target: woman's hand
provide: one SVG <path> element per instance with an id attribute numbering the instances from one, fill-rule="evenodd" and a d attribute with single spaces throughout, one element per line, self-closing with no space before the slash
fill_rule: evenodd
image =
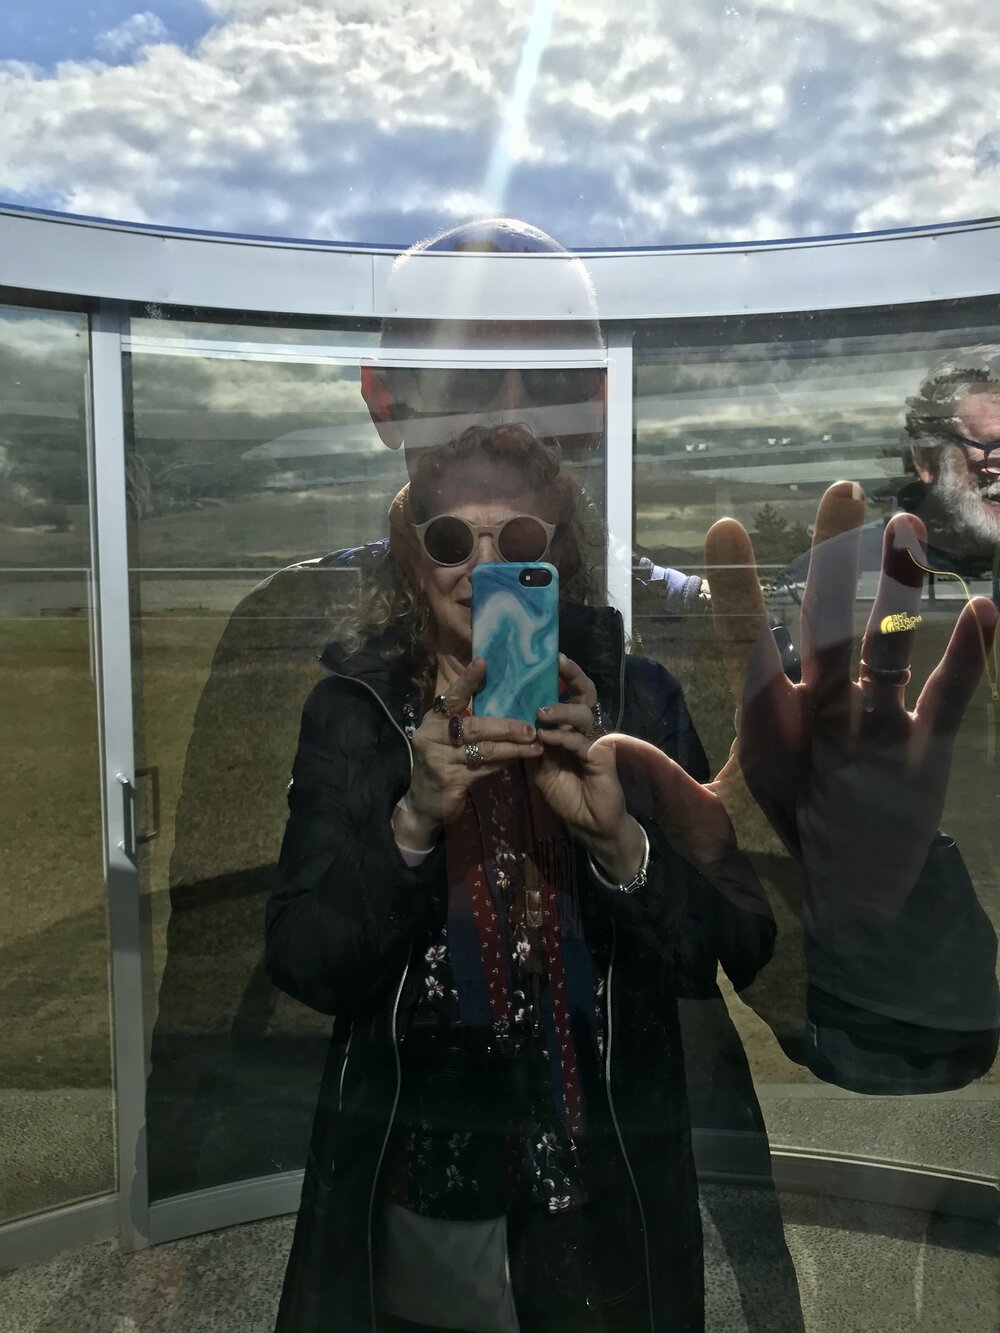
<path id="1" fill-rule="evenodd" d="M 593 706 L 597 701 L 596 687 L 577 664 L 561 654 L 559 660 L 560 673 L 569 688 L 570 701 L 540 710 L 538 736 L 544 756 L 528 767 L 536 786 L 555 814 L 567 825 L 571 833 L 587 848 L 609 879 L 622 884 L 632 879 L 642 862 L 645 846 L 642 829 L 627 813 L 624 794 L 618 776 L 614 741 L 595 739 Z"/>
<path id="2" fill-rule="evenodd" d="M 428 710 L 412 737 L 413 765 L 410 788 L 392 817 L 395 838 L 404 845 L 419 848 L 432 847 L 442 827 L 461 813 L 470 786 L 484 776 L 500 770 L 515 760 L 539 758 L 543 752 L 532 726 L 516 720 L 464 716 L 459 723 L 449 725 L 467 706 L 486 673 L 485 661 L 477 657 L 453 681 L 444 695 L 445 713 Z"/>

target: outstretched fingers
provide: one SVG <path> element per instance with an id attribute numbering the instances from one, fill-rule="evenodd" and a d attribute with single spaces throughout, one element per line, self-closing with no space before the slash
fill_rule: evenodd
<path id="1" fill-rule="evenodd" d="M 876 672 L 904 672 L 911 666 L 914 631 L 918 623 L 926 557 L 926 530 L 921 520 L 913 514 L 898 514 L 886 526 L 883 539 L 881 572 L 862 647 L 862 662 Z"/>
<path id="2" fill-rule="evenodd" d="M 826 490 L 818 508 L 801 611 L 802 682 L 821 695 L 846 691 L 850 682 L 850 670 L 854 639 L 854 611 L 857 588 L 861 531 L 865 516 L 864 492 L 858 483 L 840 480 Z"/>
<path id="3" fill-rule="evenodd" d="M 711 602 L 714 630 L 723 669 L 735 700 L 742 699 L 747 686 L 749 667 L 759 654 L 759 643 L 767 625 L 766 609 L 758 578 L 753 548 L 747 532 L 737 520 L 726 517 L 713 524 L 706 535 L 704 550 L 706 567 L 711 589 Z"/>
<path id="4" fill-rule="evenodd" d="M 956 624 L 943 657 L 926 682 L 914 710 L 917 720 L 938 736 L 950 737 L 956 732 L 984 671 L 990 677 L 998 616 L 997 608 L 986 597 L 976 597 L 964 608 Z M 996 689 L 996 679 L 991 678 L 991 687 Z"/>
<path id="5" fill-rule="evenodd" d="M 705 540 L 705 558 L 712 594 L 713 623 L 722 666 L 734 698 L 740 703 L 743 722 L 752 733 L 759 719 L 767 724 L 781 714 L 793 687 L 783 672 L 780 654 L 769 627 L 751 540 L 738 520 L 726 518 L 718 521 L 710 528 Z"/>

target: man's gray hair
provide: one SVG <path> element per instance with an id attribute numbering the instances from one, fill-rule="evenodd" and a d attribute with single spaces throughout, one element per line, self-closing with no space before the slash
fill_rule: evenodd
<path id="1" fill-rule="evenodd" d="M 958 410 L 969 393 L 981 391 L 985 387 L 995 388 L 1000 394 L 1000 344 L 993 343 L 952 350 L 934 365 L 922 383 L 916 395 L 907 399 L 905 430 L 910 441 L 939 442 L 943 431 L 956 426 Z"/>

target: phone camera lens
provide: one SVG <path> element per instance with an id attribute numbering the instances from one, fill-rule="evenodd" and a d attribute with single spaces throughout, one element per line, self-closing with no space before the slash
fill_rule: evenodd
<path id="1" fill-rule="evenodd" d="M 530 567 L 520 571 L 519 582 L 526 587 L 548 586 L 552 580 L 551 572 L 545 568 Z"/>

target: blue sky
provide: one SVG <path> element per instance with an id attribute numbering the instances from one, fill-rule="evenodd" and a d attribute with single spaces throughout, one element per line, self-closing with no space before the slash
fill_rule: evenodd
<path id="1" fill-rule="evenodd" d="M 136 4 L 133 0 L 99 0 L 95 3 L 81 3 L 77 0 L 46 0 L 42 3 L 27 4 L 20 0 L 6 0 L 0 11 L 0 60 L 29 62 L 50 70 L 60 61 L 100 59 L 108 63 L 129 63 L 134 53 L 134 44 L 128 41 L 127 22 L 138 14 L 150 14 L 155 22 L 144 26 L 154 28 L 157 19 L 172 40 L 188 48 L 207 32 L 215 20 L 212 11 L 199 0 L 171 0 L 167 3 Z M 101 41 L 108 32 L 121 32 L 121 41 Z"/>
<path id="2" fill-rule="evenodd" d="M 975 0 L 685 0 L 631 0 L 626 10 L 597 0 L 447 0 L 422 6 L 395 0 L 173 0 L 148 3 L 5 0 L 0 18 L 0 201 L 174 226 L 401 244 L 476 212 L 499 210 L 534 221 L 568 244 L 583 247 L 733 241 L 872 230 L 1000 214 L 1000 7 Z"/>

